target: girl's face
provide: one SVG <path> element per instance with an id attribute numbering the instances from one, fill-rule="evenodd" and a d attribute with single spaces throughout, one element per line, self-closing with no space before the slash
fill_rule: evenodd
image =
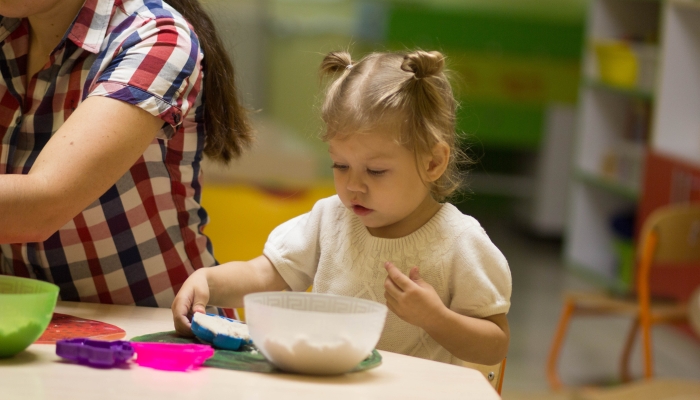
<path id="1" fill-rule="evenodd" d="M 438 211 L 440 205 L 431 197 L 429 188 L 419 172 L 419 168 L 429 168 L 430 161 L 426 158 L 421 158 L 417 164 L 413 152 L 395 141 L 396 136 L 384 130 L 378 130 L 365 133 L 354 133 L 341 138 L 337 136 L 329 141 L 329 151 L 333 164 L 335 189 L 343 204 L 357 215 L 374 237 L 395 238 L 406 236 L 422 226 Z"/>
<path id="2" fill-rule="evenodd" d="M 13 18 L 24 18 L 39 14 L 41 14 L 49 12 L 56 7 L 60 7 L 63 0 L 0 0 L 0 15 Z M 75 3 L 75 1 L 71 1 L 71 3 Z"/>

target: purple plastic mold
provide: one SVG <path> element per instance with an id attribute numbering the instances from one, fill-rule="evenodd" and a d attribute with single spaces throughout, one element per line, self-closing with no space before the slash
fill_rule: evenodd
<path id="1" fill-rule="evenodd" d="M 56 342 L 56 354 L 61 357 L 70 360 L 98 367 L 112 367 L 124 363 L 133 357 L 134 350 L 129 341 L 102 341 L 83 338 L 70 339 L 60 340 Z"/>

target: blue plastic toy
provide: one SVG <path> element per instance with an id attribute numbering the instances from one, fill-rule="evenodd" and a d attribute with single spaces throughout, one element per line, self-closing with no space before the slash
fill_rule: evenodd
<path id="1" fill-rule="evenodd" d="M 211 343 L 214 347 L 227 350 L 239 350 L 244 345 L 252 344 L 252 340 L 233 336 L 218 332 L 214 332 L 202 326 L 193 317 L 191 325 L 192 332 L 200 339 L 206 342 Z M 244 325 L 242 322 L 214 314 L 205 314 L 210 317 L 220 318 L 230 323 Z"/>

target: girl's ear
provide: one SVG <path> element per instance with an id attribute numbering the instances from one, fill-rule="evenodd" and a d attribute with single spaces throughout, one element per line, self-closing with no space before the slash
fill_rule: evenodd
<path id="1" fill-rule="evenodd" d="M 438 143 L 433 146 L 430 154 L 427 158 L 425 173 L 428 182 L 433 182 L 439 179 L 444 173 L 448 166 L 450 155 L 450 149 L 448 145 L 444 143 Z"/>

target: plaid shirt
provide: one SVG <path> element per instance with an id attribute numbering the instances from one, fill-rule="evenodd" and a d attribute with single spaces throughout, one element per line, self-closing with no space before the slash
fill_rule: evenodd
<path id="1" fill-rule="evenodd" d="M 104 194 L 43 243 L 0 244 L 0 273 L 43 279 L 59 285 L 61 300 L 168 307 L 184 281 L 195 269 L 215 265 L 210 241 L 201 232 L 209 217 L 200 204 L 200 164 L 204 142 L 201 54 L 198 40 L 183 17 L 159 0 L 87 0 L 61 42 L 52 53 L 48 65 L 33 77 L 26 76 L 30 28 L 27 21 L 2 17 L 0 21 L 0 74 L 0 174 L 27 174 L 44 146 L 82 100 L 90 96 L 110 97 L 135 105 L 164 120 L 163 128 L 138 161 Z"/>

